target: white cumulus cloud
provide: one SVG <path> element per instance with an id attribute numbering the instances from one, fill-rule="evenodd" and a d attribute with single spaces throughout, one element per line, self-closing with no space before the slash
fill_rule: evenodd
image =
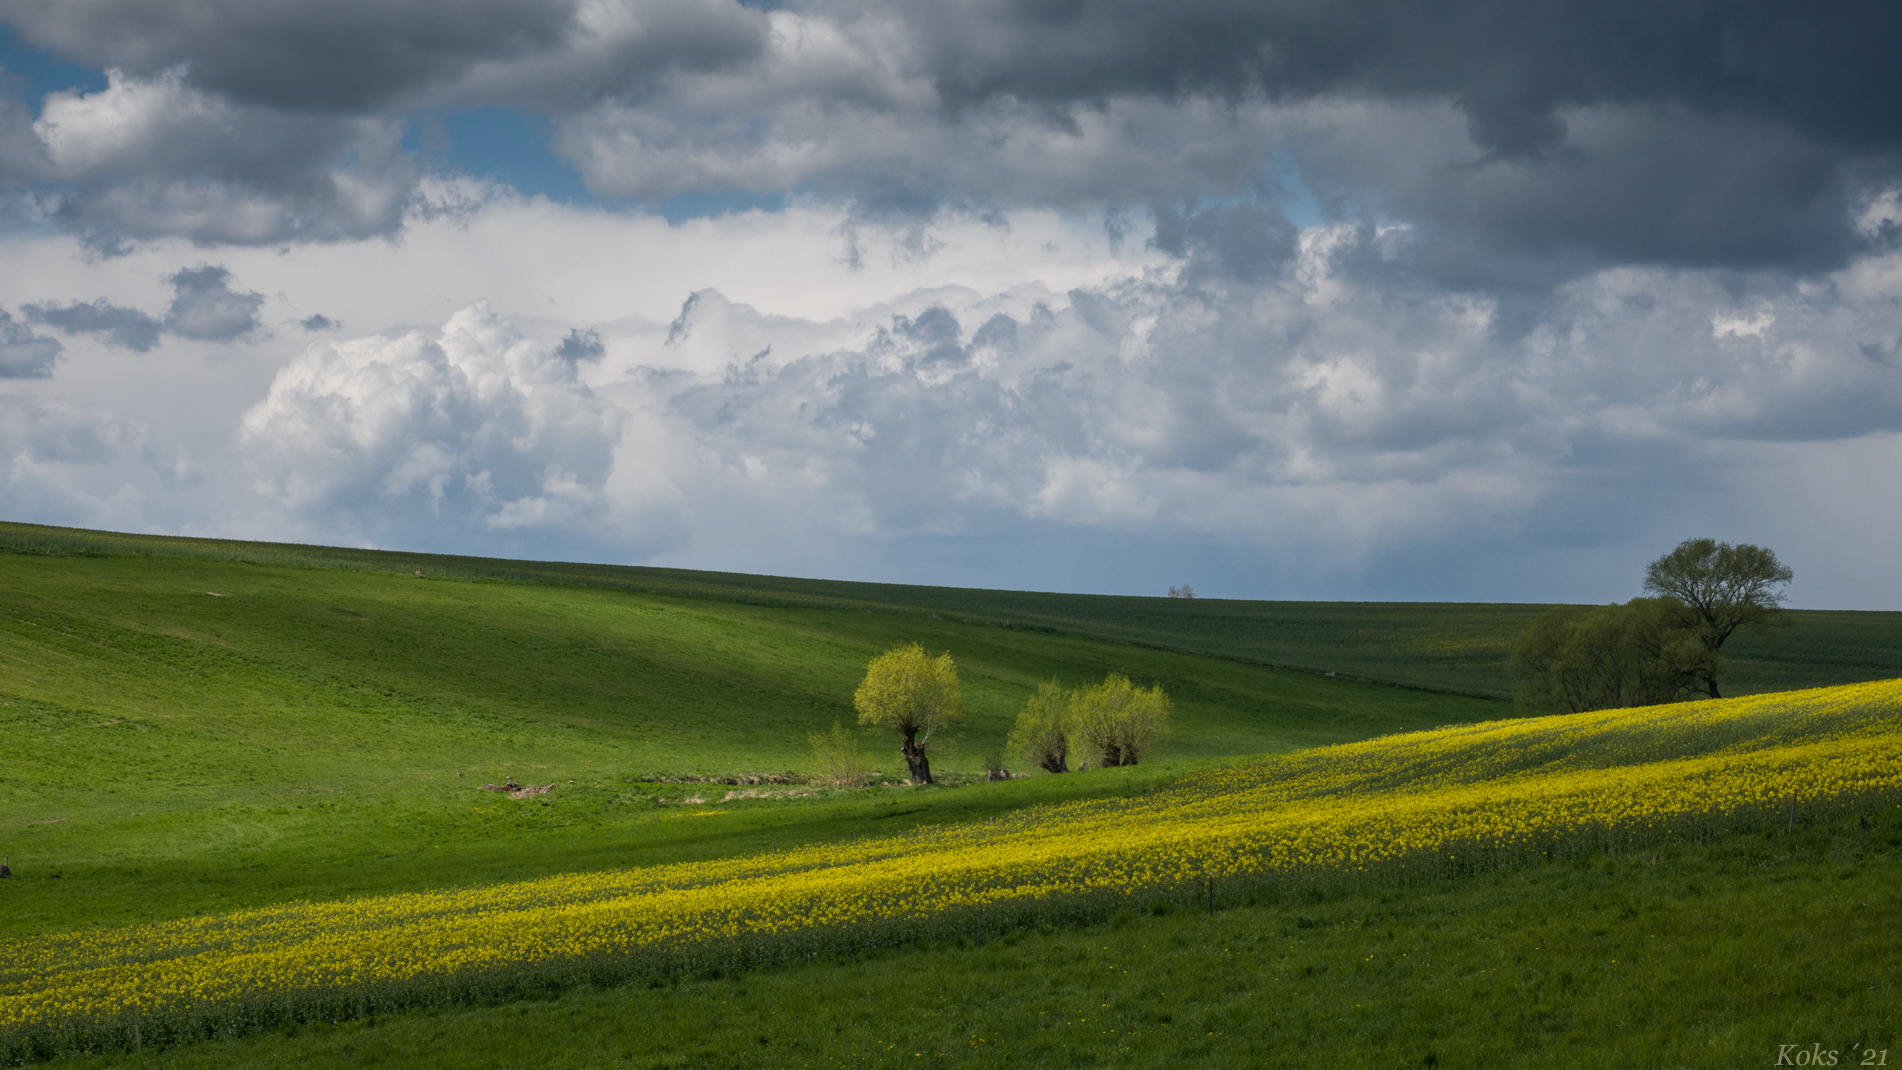
<path id="1" fill-rule="evenodd" d="M 560 349 L 530 342 L 481 302 L 453 314 L 441 329 L 314 344 L 277 374 L 266 397 L 244 413 L 240 441 L 262 491 L 292 513 L 332 531 L 353 531 L 363 538 L 385 538 L 422 527 L 484 526 L 494 530 L 583 525 L 600 510 L 625 416 L 616 406 L 594 395 Z"/>

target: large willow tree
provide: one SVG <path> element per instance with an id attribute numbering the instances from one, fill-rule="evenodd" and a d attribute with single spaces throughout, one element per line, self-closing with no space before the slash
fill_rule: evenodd
<path id="1" fill-rule="evenodd" d="M 935 658 L 928 656 L 918 643 L 891 649 L 870 661 L 865 678 L 853 696 L 860 724 L 895 730 L 902 735 L 901 750 L 913 784 L 933 783 L 926 749 L 930 736 L 962 717 L 961 693 L 953 660 L 947 652 Z"/>

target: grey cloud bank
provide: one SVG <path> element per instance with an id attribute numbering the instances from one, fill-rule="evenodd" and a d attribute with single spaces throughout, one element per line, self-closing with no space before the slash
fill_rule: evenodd
<path id="1" fill-rule="evenodd" d="M 0 183 L 20 245 L 63 250 L 71 279 L 1 276 L 0 363 L 15 475 L 0 490 L 8 515 L 227 533 L 950 582 L 1347 597 L 1628 598 L 1636 564 L 1689 534 L 1770 542 L 1835 604 L 1895 605 L 1902 583 L 1888 544 L 1859 535 L 1892 523 L 1902 424 L 1902 70 L 1886 56 L 1902 25 L 1893 4 L 1375 4 L 821 0 L 758 8 L 720 0 L 285 4 L 0 0 L 0 18 L 25 41 L 109 73 L 105 88 L 0 105 Z M 546 117 L 550 146 L 604 203 L 558 206 L 443 170 L 405 139 L 428 116 L 497 103 Z M 651 228 L 641 203 L 739 191 L 782 204 Z M 202 383 L 197 432 L 140 408 Z M 133 359 L 148 361 L 153 401 L 102 386 Z M 1085 281 L 1054 281 L 1084 247 L 1101 267 Z"/>

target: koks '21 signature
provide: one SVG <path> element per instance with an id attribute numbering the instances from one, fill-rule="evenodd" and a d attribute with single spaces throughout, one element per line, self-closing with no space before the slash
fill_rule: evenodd
<path id="1" fill-rule="evenodd" d="M 1887 1065 L 1888 1050 L 1854 1046 L 1849 1050 L 1852 1059 L 1859 1054 L 1861 1058 L 1860 1062 L 1840 1064 L 1840 1051 L 1822 1049 L 1819 1042 L 1806 1047 L 1793 1043 L 1780 1045 L 1776 1065 L 1781 1066 L 1832 1067 L 1843 1065 L 1874 1067 Z"/>

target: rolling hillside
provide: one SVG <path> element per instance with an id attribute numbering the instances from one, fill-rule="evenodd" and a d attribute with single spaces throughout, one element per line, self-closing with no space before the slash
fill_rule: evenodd
<path id="1" fill-rule="evenodd" d="M 853 718 L 849 698 L 871 656 L 903 640 L 952 651 L 960 666 L 968 714 L 959 732 L 934 742 L 934 767 L 951 774 L 980 772 L 1035 685 L 1054 676 L 1074 684 L 1116 670 L 1166 687 L 1177 703 L 1177 735 L 1138 782 L 1243 753 L 1270 752 L 1510 714 L 1504 703 L 1340 680 L 1213 657 L 859 606 L 763 604 L 593 586 L 458 579 L 189 557 L 0 554 L 0 741 L 7 767 L 0 847 L 23 879 L 11 882 L 0 935 L 314 897 L 474 883 L 750 849 L 766 843 L 854 835 L 876 800 L 844 798 L 839 812 L 800 810 L 783 824 L 766 813 L 689 832 L 653 799 L 688 794 L 649 778 L 801 770 L 809 761 L 808 735 Z M 971 799 L 1006 808 L 1105 785 L 1038 778 L 1012 794 L 969 789 Z M 894 827 L 966 816 L 963 791 L 882 821 Z M 479 790 L 510 778 L 559 790 L 520 802 Z M 867 735 L 864 747 L 889 770 L 897 768 L 894 741 Z"/>
<path id="2" fill-rule="evenodd" d="M 853 609 L 943 618 L 1134 644 L 1491 698 L 1511 698 L 1506 662 L 1511 639 L 1548 606 L 1527 604 L 1279 602 L 1201 598 L 1196 600 L 984 590 L 773 577 L 628 566 L 516 561 L 308 546 L 122 534 L 0 523 L 0 548 L 28 554 L 123 554 L 381 572 L 577 586 L 786 607 Z M 1790 626 L 1769 641 L 1746 630 L 1730 642 L 1726 693 L 1740 695 L 1902 677 L 1902 612 L 1797 610 Z"/>

